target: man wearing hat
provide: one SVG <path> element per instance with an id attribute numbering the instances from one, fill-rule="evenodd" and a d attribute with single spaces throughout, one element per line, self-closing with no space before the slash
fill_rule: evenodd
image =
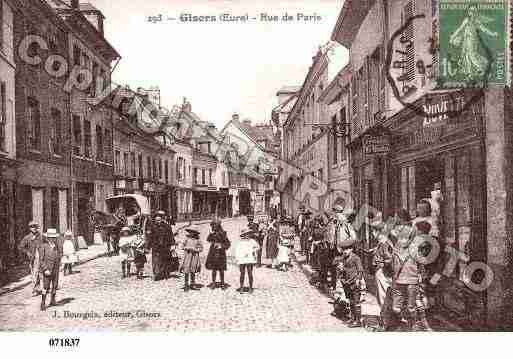
<path id="1" fill-rule="evenodd" d="M 62 243 L 60 236 L 56 229 L 50 227 L 44 235 L 42 242 L 39 248 L 40 262 L 40 270 L 43 280 L 43 290 L 41 304 L 41 309 L 42 311 L 46 310 L 46 297 L 49 292 L 51 295 L 50 307 L 56 305 L 55 295 L 58 288 L 60 264 L 63 252 Z"/>
<path id="2" fill-rule="evenodd" d="M 171 247 L 175 245 L 174 235 L 171 227 L 168 223 L 164 221 L 165 215 L 165 211 L 157 211 L 155 215 L 153 225 L 148 234 L 149 242 L 149 246 L 152 250 L 152 264 L 154 276 L 154 280 L 156 281 L 169 278 L 171 261 Z"/>
<path id="3" fill-rule="evenodd" d="M 24 254 L 28 260 L 31 275 L 33 290 L 33 295 L 37 295 L 41 292 L 40 283 L 39 260 L 39 256 L 38 249 L 42 242 L 41 235 L 38 223 L 34 221 L 30 221 L 28 227 L 29 225 L 29 233 L 23 237 L 18 246 L 18 251 Z"/>
<path id="4" fill-rule="evenodd" d="M 212 271 L 212 281 L 208 288 L 213 289 L 217 288 L 217 284 L 216 280 L 217 272 L 219 272 L 221 283 L 221 289 L 226 290 L 225 278 L 224 274 L 227 269 L 227 262 L 226 251 L 229 249 L 230 245 L 226 232 L 222 227 L 221 221 L 215 218 L 210 224 L 212 232 L 207 236 L 207 242 L 211 243 L 205 264 L 205 268 Z"/>
<path id="5" fill-rule="evenodd" d="M 203 248 L 200 238 L 200 233 L 197 229 L 193 228 L 189 228 L 185 230 L 187 231 L 186 239 L 183 243 L 184 256 L 181 267 L 181 270 L 184 274 L 184 291 L 195 290 L 200 289 L 196 286 L 195 279 L 195 275 L 200 272 L 201 268 L 200 253 L 202 252 Z"/>

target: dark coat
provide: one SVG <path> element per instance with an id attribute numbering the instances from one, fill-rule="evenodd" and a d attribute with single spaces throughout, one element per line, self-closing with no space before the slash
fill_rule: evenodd
<path id="1" fill-rule="evenodd" d="M 39 247 L 40 268 L 40 272 L 44 274 L 45 271 L 48 270 L 54 275 L 58 272 L 60 268 L 61 260 L 63 253 L 63 241 L 59 237 L 54 239 L 50 239 L 47 241 L 43 241 Z M 52 241 L 55 245 L 53 249 L 48 241 Z"/>
<path id="2" fill-rule="evenodd" d="M 19 252 L 24 253 L 30 262 L 34 261 L 35 254 L 42 242 L 41 235 L 38 231 L 36 234 L 30 233 L 23 237 L 18 246 Z"/>
<path id="3" fill-rule="evenodd" d="M 167 275 L 171 260 L 171 246 L 175 245 L 175 241 L 173 232 L 171 226 L 164 222 L 153 225 L 148 234 L 149 242 L 148 240 L 148 245 L 152 250 L 152 263 L 153 271 L 156 276 L 160 276 Z"/>
<path id="4" fill-rule="evenodd" d="M 227 268 L 226 252 L 230 246 L 230 242 L 228 239 L 225 230 L 210 233 L 207 239 L 207 242 L 211 243 L 209 251 L 207 257 L 205 265 L 207 270 L 226 270 Z M 221 248 L 215 248 L 220 244 Z"/>

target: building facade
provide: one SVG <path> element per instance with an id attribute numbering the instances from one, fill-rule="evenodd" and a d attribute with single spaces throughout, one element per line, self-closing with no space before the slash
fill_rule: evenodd
<path id="1" fill-rule="evenodd" d="M 350 105 L 349 100 L 351 72 L 347 64 L 337 75 L 327 87 L 321 96 L 320 100 L 327 106 L 326 115 L 326 123 L 331 124 L 330 131 L 327 135 L 328 139 L 328 188 L 327 207 L 332 208 L 334 204 L 343 200 L 348 208 L 353 208 L 353 204 L 351 192 L 351 180 L 350 161 L 347 147 L 349 131 L 349 115 Z"/>
<path id="2" fill-rule="evenodd" d="M 34 60 L 37 55 L 44 61 L 50 54 L 60 54 L 65 59 L 69 59 L 68 27 L 46 3 L 31 0 L 24 2 L 24 6 L 19 6 L 14 17 L 14 49 L 20 49 L 21 44 L 27 51 L 15 51 L 16 75 L 15 93 L 16 129 L 16 155 L 20 163 L 16 172 L 17 181 L 15 193 L 15 202 L 16 238 L 20 239 L 27 230 L 27 225 L 30 220 L 38 222 L 43 230 L 49 227 L 57 228 L 61 233 L 72 227 L 71 206 L 71 176 L 70 159 L 72 144 L 69 140 L 71 131 L 70 122 L 70 95 L 64 88 L 66 78 L 51 76 L 45 69 L 44 62 Z M 37 35 L 43 42 L 29 41 L 28 35 Z M 43 49 L 45 43 L 49 50 Z"/>
<path id="3" fill-rule="evenodd" d="M 15 112 L 15 76 L 16 66 L 14 56 L 14 41 L 13 22 L 16 10 L 12 1 L 0 0 L 0 7 L 0 273 L 8 264 L 13 262 L 15 253 L 15 221 L 14 223 L 16 176 L 16 135 Z"/>
<path id="4" fill-rule="evenodd" d="M 323 130 L 328 123 L 327 117 L 327 105 L 319 100 L 323 92 L 328 85 L 328 56 L 320 51 L 313 58 L 313 63 L 307 74 L 296 101 L 283 127 L 284 160 L 299 169 L 299 175 L 291 176 L 284 188 L 282 199 L 282 205 L 287 214 L 296 216 L 300 206 L 304 205 L 312 210 L 317 211 L 324 207 L 324 203 L 318 203 L 316 199 L 320 197 L 324 202 L 327 191 L 328 171 L 328 131 Z"/>

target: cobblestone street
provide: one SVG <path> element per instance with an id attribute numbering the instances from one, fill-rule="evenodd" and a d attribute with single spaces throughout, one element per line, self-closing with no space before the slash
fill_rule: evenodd
<path id="1" fill-rule="evenodd" d="M 225 292 L 220 289 L 212 290 L 206 287 L 211 281 L 210 272 L 203 269 L 197 282 L 204 286 L 201 290 L 184 293 L 183 289 L 183 277 L 154 282 L 151 276 L 151 256 L 147 256 L 150 262 L 146 264 L 144 280 L 137 280 L 135 276 L 127 279 L 121 279 L 121 269 L 118 257 L 102 257 L 75 268 L 79 273 L 61 278 L 61 287 L 57 296 L 58 306 L 49 308 L 46 312 L 39 312 L 40 297 L 30 297 L 29 287 L 0 296 L 0 330 L 33 330 L 38 331 L 59 330 L 125 330 L 138 331 L 143 330 L 204 331 L 335 331 L 350 330 L 342 322 L 330 316 L 332 307 L 328 299 L 311 286 L 301 269 L 295 265 L 289 272 L 281 272 L 264 267 L 255 269 L 255 292 L 251 294 L 240 294 L 234 290 L 238 287 L 239 272 L 230 257 L 226 280 L 231 286 Z M 245 218 L 227 222 L 224 226 L 235 248 L 238 231 L 246 224 Z M 131 313 L 132 318 L 106 317 L 110 312 Z M 70 313 L 89 313 L 92 317 L 85 319 L 65 317 Z M 202 238 L 206 238 L 208 223 L 200 226 Z M 202 256 L 207 254 L 208 248 L 206 244 Z M 148 318 L 153 312 L 159 317 Z"/>

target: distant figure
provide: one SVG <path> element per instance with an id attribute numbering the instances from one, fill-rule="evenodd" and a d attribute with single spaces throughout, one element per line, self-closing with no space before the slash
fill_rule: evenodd
<path id="1" fill-rule="evenodd" d="M 72 266 L 78 262 L 78 256 L 76 253 L 75 246 L 73 240 L 73 234 L 71 230 L 67 230 L 64 235 L 62 264 L 64 264 L 63 275 L 73 274 Z"/>
<path id="2" fill-rule="evenodd" d="M 235 258 L 240 270 L 240 287 L 236 290 L 240 293 L 244 293 L 245 274 L 248 273 L 249 283 L 249 293 L 253 293 L 254 278 L 253 275 L 253 267 L 257 262 L 257 258 L 256 254 L 260 247 L 256 241 L 257 234 L 249 228 L 241 230 L 240 241 L 236 247 Z"/>
<path id="3" fill-rule="evenodd" d="M 40 262 L 38 249 L 42 242 L 39 224 L 34 221 L 32 221 L 28 224 L 30 233 L 25 236 L 21 241 L 18 246 L 19 252 L 23 253 L 28 260 L 28 265 L 30 270 L 32 283 L 32 294 L 37 295 L 41 294 L 40 276 L 39 265 Z"/>

